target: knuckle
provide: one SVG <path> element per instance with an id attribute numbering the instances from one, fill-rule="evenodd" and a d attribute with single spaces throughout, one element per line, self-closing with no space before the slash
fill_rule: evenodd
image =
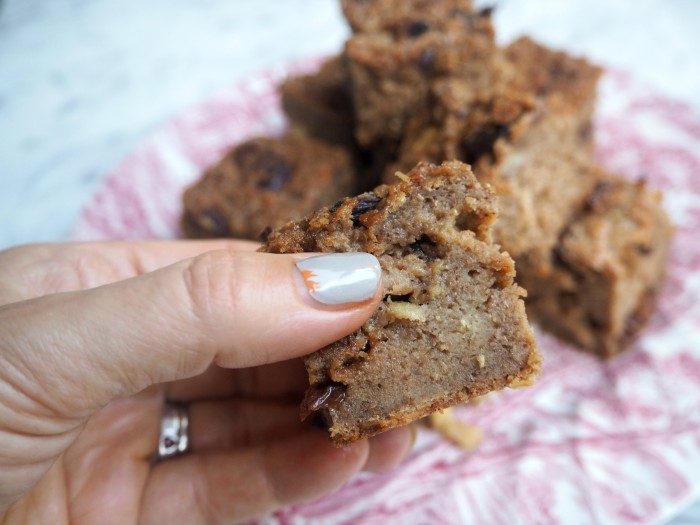
<path id="1" fill-rule="evenodd" d="M 187 297 L 193 314 L 201 321 L 207 322 L 219 320 L 222 315 L 229 317 L 231 312 L 237 311 L 240 307 L 241 299 L 239 289 L 241 269 L 235 254 L 225 251 L 218 251 L 204 254 L 196 257 L 188 262 L 183 273 L 183 280 Z"/>

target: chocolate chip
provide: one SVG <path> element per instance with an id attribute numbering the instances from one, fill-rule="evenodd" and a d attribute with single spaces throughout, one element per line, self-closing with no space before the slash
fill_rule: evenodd
<path id="1" fill-rule="evenodd" d="M 430 24 L 426 21 L 422 20 L 418 20 L 410 24 L 407 31 L 410 37 L 415 38 L 427 32 L 430 28 Z"/>
<path id="2" fill-rule="evenodd" d="M 360 226 L 361 224 L 359 218 L 364 214 L 375 209 L 381 200 L 382 199 L 371 192 L 360 197 L 359 201 L 352 210 L 351 217 L 354 226 Z"/>

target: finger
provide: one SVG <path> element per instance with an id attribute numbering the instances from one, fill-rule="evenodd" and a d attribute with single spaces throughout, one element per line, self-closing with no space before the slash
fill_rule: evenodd
<path id="1" fill-rule="evenodd" d="M 63 244 L 53 243 L 26 245 L 0 252 L 0 265 L 3 269 L 0 279 L 0 304 L 6 304 L 54 293 L 81 290 L 100 286 L 146 273 L 174 263 L 212 250 L 253 251 L 259 247 L 258 243 L 240 240 L 202 240 L 198 241 L 139 241 L 131 242 L 115 241 Z"/>
<path id="2" fill-rule="evenodd" d="M 260 444 L 297 434 L 309 428 L 300 421 L 298 403 L 283 403 L 267 401 L 228 400 L 224 401 L 210 401 L 193 403 L 188 406 L 189 414 L 190 441 L 193 452 L 224 450 L 256 444 Z"/>
<path id="3" fill-rule="evenodd" d="M 300 398 L 308 384 L 307 375 L 302 359 L 294 359 L 288 361 L 244 369 L 227 369 L 212 365 L 201 375 L 168 384 L 166 390 L 166 398 L 175 401 L 189 402 L 199 400 L 223 398 L 237 396 L 259 399 L 277 398 L 281 397 Z"/>
<path id="4" fill-rule="evenodd" d="M 370 439 L 370 452 L 366 463 L 363 470 L 371 472 L 386 472 L 398 466 L 411 449 L 415 440 L 416 432 L 414 425 L 409 425 L 403 427 L 391 429 Z"/>
<path id="5" fill-rule="evenodd" d="M 241 368 L 288 360 L 314 351 L 357 329 L 375 310 L 381 295 L 377 260 L 366 254 L 372 261 L 372 268 L 359 267 L 364 280 L 360 286 L 351 287 L 350 294 L 361 291 L 364 299 L 367 290 L 375 294 L 364 302 L 349 301 L 330 307 L 312 298 L 295 263 L 301 256 L 219 251 L 205 254 L 132 279 L 80 292 L 50 295 L 0 308 L 0 335 L 6 348 L 2 355 L 9 384 L 16 384 L 29 400 L 39 399 L 53 410 L 68 417 L 85 417 L 114 398 L 133 394 L 150 385 L 201 375 L 213 362 L 221 366 Z M 323 299 L 332 298 L 332 281 L 324 280 L 324 270 L 319 270 L 321 284 L 331 284 Z M 348 294 L 348 287 L 341 288 L 339 297 L 361 297 Z M 347 283 L 345 273 L 339 279 L 344 287 Z M 357 266 L 354 256 L 349 264 Z"/>
<path id="6" fill-rule="evenodd" d="M 360 471 L 368 456 L 369 448 L 367 441 L 361 441 L 340 449 L 333 447 L 325 434 L 317 431 L 310 431 L 283 441 L 276 441 L 263 446 L 227 453 L 197 454 L 158 464 L 149 478 L 141 506 L 145 523 L 193 523 L 222 524 L 237 523 L 288 506 L 317 498 L 338 488 Z"/>

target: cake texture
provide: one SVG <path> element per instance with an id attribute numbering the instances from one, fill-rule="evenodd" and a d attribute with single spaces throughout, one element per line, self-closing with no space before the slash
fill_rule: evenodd
<path id="1" fill-rule="evenodd" d="M 206 171 L 202 178 L 185 192 L 182 226 L 188 237 L 234 237 L 258 240 L 265 229 L 302 216 L 322 206 L 331 204 L 339 198 L 352 193 L 354 189 L 354 177 L 351 158 L 345 149 L 310 137 L 297 131 L 278 138 L 259 137 L 249 140 L 233 148 L 217 164 Z"/>
<path id="2" fill-rule="evenodd" d="M 450 9 L 414 0 L 404 7 L 396 10 L 386 8 L 397 2 L 377 2 L 377 6 L 362 6 L 363 10 L 377 11 L 374 19 L 369 18 L 346 42 L 345 51 L 348 62 L 355 110 L 355 132 L 359 145 L 368 148 L 395 148 L 404 136 L 407 123 L 412 120 L 427 121 L 430 117 L 434 94 L 445 82 L 460 81 L 472 91 L 488 91 L 493 83 L 494 70 L 492 63 L 498 53 L 489 10 L 473 11 L 467 7 Z M 407 9 L 412 4 L 420 4 L 427 8 Z M 346 14 L 354 12 L 345 5 Z M 351 15 L 351 22 L 359 17 Z"/>
<path id="3" fill-rule="evenodd" d="M 559 337 L 603 358 L 610 358 L 624 349 L 646 323 L 653 309 L 654 299 L 663 280 L 672 227 L 661 205 L 659 193 L 648 188 L 643 181 L 631 182 L 598 169 L 593 169 L 597 182 L 582 211 L 564 231 L 558 245 L 542 264 L 522 263 L 521 281 L 529 292 L 527 304 L 529 315 L 546 329 Z"/>
<path id="4" fill-rule="evenodd" d="M 302 129 L 310 135 L 323 140 L 341 145 L 351 150 L 355 148 L 354 133 L 354 114 L 349 76 L 344 56 L 340 55 L 325 60 L 318 71 L 312 74 L 291 76 L 281 84 L 280 91 L 283 109 L 291 125 Z"/>
<path id="5" fill-rule="evenodd" d="M 494 390 L 531 384 L 538 373 L 541 358 L 525 314 L 522 289 L 513 280 L 515 273 L 512 258 L 491 242 L 491 225 L 496 216 L 496 202 L 492 190 L 479 184 L 468 166 L 459 162 L 448 162 L 441 165 L 420 164 L 393 185 L 381 185 L 373 191 L 339 201 L 334 206 L 316 211 L 302 220 L 289 223 L 269 234 L 262 251 L 275 253 L 367 251 L 377 257 L 382 268 L 385 297 L 374 315 L 360 330 L 305 358 L 310 383 L 302 408 L 302 417 L 314 417 L 328 427 L 333 442 L 338 446 L 414 420 L 425 415 Z"/>
<path id="6" fill-rule="evenodd" d="M 473 14 L 472 0 L 371 0 L 341 0 L 342 12 L 354 33 L 369 33 L 388 32 L 395 36 L 405 36 L 414 37 L 430 28 L 444 28 L 450 19 L 459 17 L 468 18 Z"/>
<path id="7" fill-rule="evenodd" d="M 545 48 L 528 38 L 521 38 L 504 49 L 504 59 L 496 64 L 500 72 L 492 77 L 498 80 L 489 92 L 475 92 L 459 83 L 444 84 L 435 97 L 431 123 L 407 127 L 407 132 L 399 149 L 398 160 L 385 172 L 384 181 L 391 181 L 394 171 L 403 169 L 421 160 L 436 162 L 446 159 L 456 159 L 472 164 L 479 180 L 492 186 L 499 197 L 499 216 L 494 226 L 494 238 L 517 260 L 523 257 L 537 257 L 549 252 L 556 243 L 560 233 L 583 202 L 594 181 L 587 175 L 592 151 L 591 114 L 594 106 L 600 69 L 579 58 Z"/>

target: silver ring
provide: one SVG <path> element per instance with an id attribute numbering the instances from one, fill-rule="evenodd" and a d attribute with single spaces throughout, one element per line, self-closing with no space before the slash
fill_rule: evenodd
<path id="1" fill-rule="evenodd" d="M 189 439 L 188 434 L 189 422 L 186 405 L 168 402 L 166 401 L 163 408 L 158 449 L 158 459 L 166 459 L 176 457 L 187 452 L 189 447 Z"/>

